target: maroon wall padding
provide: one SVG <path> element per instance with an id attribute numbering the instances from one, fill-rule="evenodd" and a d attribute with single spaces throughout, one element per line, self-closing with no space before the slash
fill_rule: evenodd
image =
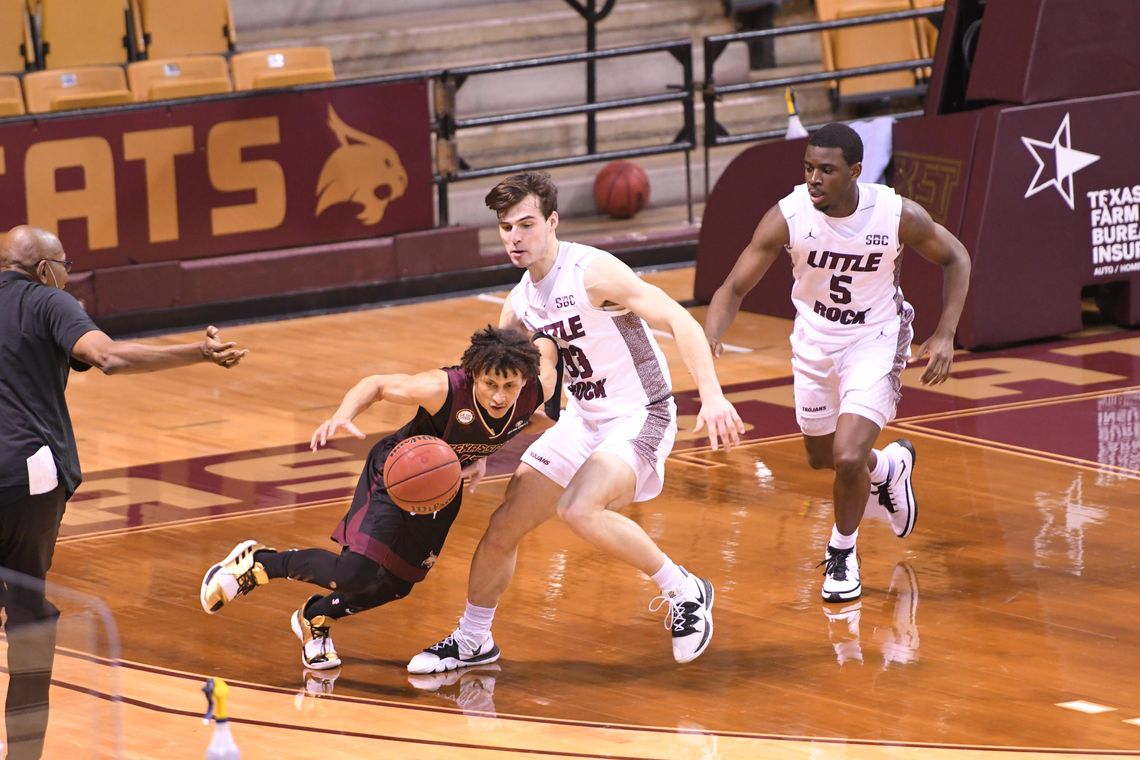
<path id="1" fill-rule="evenodd" d="M 1120 126 L 1140 122 L 1140 91 L 1131 93 L 988 111 L 979 121 L 962 238 L 971 245 L 975 260 L 970 321 L 964 320 L 958 337 L 965 346 L 984 346 L 1055 335 L 1081 328 L 1080 292 L 1084 285 L 1125 282 L 1134 294 L 1140 285 L 1140 153 L 1135 148 L 1135 131 Z M 1116 253 L 1095 242 L 1103 235 L 1123 236 Z M 1121 224 L 1109 221 L 1114 214 Z"/>
<path id="2" fill-rule="evenodd" d="M 896 123 L 893 130 L 893 185 L 896 191 L 922 205 L 934 219 L 964 243 L 972 258 L 976 258 L 975 241 L 964 231 L 973 165 L 972 161 L 980 123 L 990 114 L 986 109 L 932 118 L 907 120 Z M 926 261 L 913 249 L 905 248 L 901 283 L 905 297 L 915 308 L 914 328 L 916 340 L 922 342 L 932 334 L 940 318 L 942 305 L 942 277 L 940 268 Z M 960 321 L 959 341 L 965 325 L 971 323 L 972 313 L 968 305 Z M 976 197 L 985 198 L 983 192 Z"/>
<path id="3" fill-rule="evenodd" d="M 1031 104 L 1072 98 L 1125 92 L 1140 89 L 1140 3 L 1135 0 L 1008 0 L 987 3 L 966 96 L 972 100 L 994 100 L 1017 104 Z"/>
<path id="4" fill-rule="evenodd" d="M 97 312 L 92 313 L 90 305 L 87 310 L 94 316 L 119 314 L 143 311 L 157 311 L 174 307 L 180 303 L 181 272 L 179 262 L 160 262 L 120 267 L 103 268 L 94 273 L 94 289 L 97 295 Z"/>
<path id="5" fill-rule="evenodd" d="M 694 296 L 699 301 L 708 302 L 731 270 L 741 252 L 751 239 L 756 226 L 765 213 L 796 185 L 804 182 L 803 160 L 807 142 L 806 138 L 755 145 L 738 155 L 724 171 L 711 192 L 703 214 L 697 250 Z M 790 260 L 781 255 L 758 284 L 744 299 L 742 309 L 786 317 L 794 314 L 790 296 L 792 282 Z"/>
<path id="6" fill-rule="evenodd" d="M 945 0 L 942 19 L 939 23 L 939 32 L 933 56 L 934 63 L 931 70 L 923 112 L 928 116 L 936 115 L 944 112 L 951 97 L 952 90 L 961 65 L 961 35 L 967 23 L 960 0 Z"/>
<path id="7" fill-rule="evenodd" d="M 454 226 L 396 236 L 394 244 L 394 258 L 399 278 L 426 276 L 466 269 L 474 269 L 485 265 L 480 256 L 477 228 Z"/>
<path id="8" fill-rule="evenodd" d="M 66 290 L 78 300 L 89 314 L 98 314 L 98 305 L 94 283 L 94 274 L 90 272 L 76 272 L 69 275 Z"/>
<path id="9" fill-rule="evenodd" d="M 0 125 L 5 171 L 0 173 L 0 230 L 27 223 L 58 233 L 78 272 L 144 262 L 175 261 L 391 235 L 434 227 L 435 206 L 427 80 L 391 82 L 349 81 L 321 87 L 267 91 L 118 109 L 4 120 Z"/>
<path id="10" fill-rule="evenodd" d="M 313 246 L 185 261 L 181 263 L 183 297 L 180 306 L 242 300 L 359 285 L 398 279 L 392 238 L 376 238 L 333 245 Z"/>

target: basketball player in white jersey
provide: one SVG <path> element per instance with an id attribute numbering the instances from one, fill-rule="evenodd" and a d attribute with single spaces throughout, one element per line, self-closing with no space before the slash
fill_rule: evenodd
<path id="1" fill-rule="evenodd" d="M 797 312 L 792 337 L 795 406 L 811 468 L 835 470 L 833 493 L 835 523 L 825 552 L 822 597 L 829 602 L 848 602 L 859 598 L 862 590 L 856 545 L 859 523 L 867 510 L 884 508 L 897 537 L 907 537 L 913 529 L 919 508 L 910 482 L 915 464 L 915 447 L 902 438 L 879 450 L 872 448 L 882 428 L 894 418 L 901 391 L 900 373 L 910 355 L 912 310 L 899 288 L 902 245 L 909 245 L 923 257 L 943 267 L 943 307 L 934 334 L 919 348 L 918 357 L 930 356 L 921 382 L 932 385 L 946 381 L 952 368 L 953 340 L 968 288 L 971 261 L 963 245 L 920 206 L 883 185 L 858 183 L 864 146 L 856 132 L 848 126 L 832 122 L 812 134 L 804 158 L 805 181 L 765 214 L 729 275 L 710 301 L 705 331 L 715 356 L 721 354 L 721 339 L 744 299 L 784 249 L 792 258 L 794 281 L 791 296 Z"/>
<path id="2" fill-rule="evenodd" d="M 557 190 L 546 172 L 526 172 L 506 178 L 487 195 L 486 204 L 498 214 L 500 236 L 512 263 L 527 270 L 504 304 L 499 326 L 524 327 L 538 340 L 550 339 L 558 346 L 563 361 L 568 403 L 557 422 L 527 449 L 471 561 L 466 610 L 453 634 L 415 656 L 407 667 L 411 673 L 439 672 L 496 661 L 500 653 L 490 633 L 497 603 L 512 579 L 519 542 L 528 533 L 556 514 L 582 539 L 649 575 L 662 591 L 651 610 L 665 606 L 676 661 L 689 662 L 705 651 L 712 636 L 713 585 L 672 562 L 637 523 L 616 511 L 631 502 L 650 500 L 662 491 L 665 461 L 678 429 L 668 366 L 649 326 L 672 333 L 683 361 L 695 379 L 702 403 L 695 429 L 707 428 L 712 448 L 735 445 L 744 429 L 740 416 L 722 394 L 707 341 L 696 319 L 658 288 L 642 281 L 627 265 L 603 250 L 557 240 Z"/>

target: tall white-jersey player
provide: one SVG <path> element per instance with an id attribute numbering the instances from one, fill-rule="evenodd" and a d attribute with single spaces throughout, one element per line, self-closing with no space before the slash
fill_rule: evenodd
<path id="1" fill-rule="evenodd" d="M 694 377 L 702 404 L 695 430 L 706 427 L 712 446 L 736 444 L 744 428 L 740 417 L 721 392 L 712 355 L 700 325 L 682 306 L 637 276 L 630 268 L 606 251 L 557 239 L 557 189 L 546 172 L 526 172 L 503 179 L 486 197 L 486 203 L 497 215 L 501 239 L 514 265 L 527 270 L 504 304 L 499 326 L 523 327 L 541 343 L 553 341 L 562 356 L 568 399 L 558 421 L 528 448 L 508 486 L 504 503 L 495 511 L 471 561 L 466 609 L 454 633 L 414 657 L 407 667 L 413 673 L 437 672 L 492 662 L 500 656 L 490 632 L 496 608 L 512 577 L 519 543 L 526 534 L 556 514 L 582 539 L 649 575 L 662 591 L 657 603 L 665 607 L 675 660 L 688 663 L 706 650 L 712 635 L 713 584 L 675 564 L 636 523 L 617 511 L 631 502 L 650 500 L 662 491 L 665 459 L 672 448 L 678 424 L 668 367 L 650 327 L 671 333 L 684 363 Z"/>
<path id="2" fill-rule="evenodd" d="M 951 373 L 954 336 L 967 293 L 971 266 L 966 248 L 919 205 L 883 185 L 858 183 L 864 149 L 859 135 L 847 125 L 831 123 L 812 133 L 804 158 L 805 181 L 763 215 L 748 246 L 710 302 L 704 331 L 715 356 L 721 353 L 721 339 L 744 299 L 784 249 L 791 255 L 794 279 L 791 295 L 797 313 L 791 338 L 796 411 L 811 468 L 835 470 L 833 493 L 835 523 L 825 552 L 822 597 L 829 602 L 848 602 L 859 598 L 862 590 L 856 547 L 859 524 L 866 511 L 883 506 L 896 535 L 904 539 L 914 528 L 919 510 L 911 482 L 916 460 L 914 446 L 904 438 L 891 442 L 881 450 L 872 448 L 883 427 L 893 419 L 901 393 L 900 374 L 910 356 L 913 311 L 898 287 L 903 244 L 943 268 L 943 306 L 938 326 L 918 351 L 918 358 L 930 356 L 921 382 L 932 385 L 944 382 Z"/>

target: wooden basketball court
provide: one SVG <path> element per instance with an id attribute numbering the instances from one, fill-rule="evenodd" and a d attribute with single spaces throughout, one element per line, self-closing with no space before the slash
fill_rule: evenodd
<path id="1" fill-rule="evenodd" d="M 69 394 L 87 481 L 69 508 L 50 581 L 105 601 L 117 627 L 119 665 L 95 614 L 77 614 L 60 636 L 47 757 L 201 758 L 213 729 L 202 724 L 202 680 L 215 675 L 230 682 L 233 733 L 245 757 L 967 758 L 1140 756 L 1140 640 L 1136 632 L 1140 486 L 1140 335 L 1104 328 L 1061 341 L 960 357 L 954 380 L 933 390 L 919 386 L 920 369 L 907 369 L 900 416 L 880 442 L 906 435 L 918 448 L 915 483 L 921 510 L 914 536 L 898 541 L 885 523 L 864 522 L 860 535 L 865 594 L 858 605 L 823 605 L 818 564 L 832 523 L 830 474 L 808 469 L 791 410 L 788 321 L 743 313 L 725 340 L 734 346 L 718 363 L 722 383 L 749 426 L 746 444 L 725 454 L 690 432 L 699 403 L 670 339 L 661 340 L 672 367 L 682 426 L 662 497 L 627 510 L 673 558 L 716 583 L 715 638 L 706 654 L 686 666 L 674 664 L 663 617 L 646 609 L 657 591 L 647 578 L 606 558 L 554 522 L 524 542 L 515 579 L 495 620 L 501 662 L 465 672 L 409 678 L 407 659 L 451 631 L 463 607 L 468 560 L 523 445 L 499 454 L 494 478 L 468 497 L 439 563 L 408 599 L 338 622 L 332 633 L 345 664 L 336 677 L 305 676 L 288 617 L 312 591 L 304 584 L 278 580 L 208 617 L 198 605 L 198 586 L 204 570 L 246 537 L 278 548 L 322 546 L 344 510 L 368 447 L 407 418 L 402 408 L 379 405 L 357 421 L 370 440 L 341 439 L 318 455 L 307 451 L 308 436 L 360 376 L 454 364 L 473 330 L 496 320 L 503 292 L 223 329 L 223 335 L 253 349 L 241 367 L 226 373 L 208 365 L 153 375 L 108 378 L 73 374 Z M 692 295 L 691 267 L 645 275 L 680 301 Z"/>

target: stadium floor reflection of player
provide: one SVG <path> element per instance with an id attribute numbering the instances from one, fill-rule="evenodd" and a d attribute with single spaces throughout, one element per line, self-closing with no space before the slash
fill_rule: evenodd
<path id="1" fill-rule="evenodd" d="M 406 597 L 437 560 L 462 502 L 462 488 L 445 507 L 431 515 L 413 515 L 396 505 L 383 483 L 383 467 L 388 454 L 399 442 L 416 435 L 436 436 L 450 444 L 457 454 L 472 492 L 486 471 L 486 458 L 530 424 L 549 424 L 546 414 L 557 416 L 559 386 L 557 353 L 552 340 L 489 326 L 475 333 L 459 365 L 417 373 L 366 376 L 347 392 L 337 411 L 317 428 L 310 439 L 313 452 L 327 444 L 329 438 L 343 430 L 362 440 L 365 436 L 352 420 L 379 400 L 417 407 L 416 416 L 398 431 L 381 439 L 370 451 L 350 507 L 331 537 L 341 546 L 340 554 L 318 548 L 278 551 L 253 540 L 244 540 L 205 573 L 199 594 L 203 608 L 209 614 L 275 578 L 299 580 L 328 589 L 331 593 L 313 595 L 292 614 L 291 627 L 302 644 L 303 667 L 325 673 L 324 683 L 314 687 L 326 693 L 341 663 L 329 633 L 335 620 Z"/>

